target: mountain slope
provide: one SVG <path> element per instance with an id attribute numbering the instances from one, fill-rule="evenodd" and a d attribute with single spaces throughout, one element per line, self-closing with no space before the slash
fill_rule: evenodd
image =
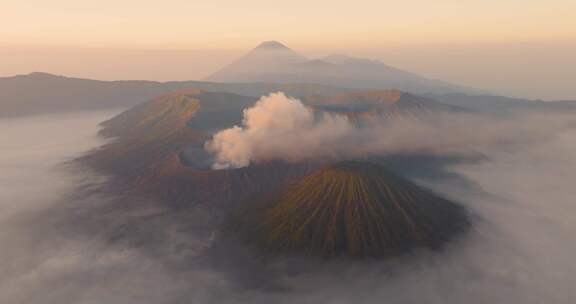
<path id="1" fill-rule="evenodd" d="M 426 115 L 436 113 L 461 112 L 468 111 L 468 109 L 442 103 L 432 99 L 396 90 L 370 90 L 366 91 L 357 91 L 339 94 L 332 96 L 308 96 L 303 98 L 303 101 L 317 110 L 335 113 L 345 115 L 354 121 L 359 122 L 367 122 L 376 119 L 398 117 L 424 119 Z"/>
<path id="2" fill-rule="evenodd" d="M 437 248 L 467 228 L 469 224 L 465 210 L 457 205 L 394 175 L 378 165 L 366 162 L 346 161 L 325 167 L 297 180 L 291 185 L 266 199 L 266 202 L 249 205 L 235 216 L 231 226 L 234 233 L 264 250 L 276 253 L 286 253 L 295 252 L 325 257 L 330 257 L 342 255 L 356 257 L 383 257 L 392 256 L 419 247 Z"/>
<path id="3" fill-rule="evenodd" d="M 197 89 L 189 89 L 164 95 L 126 111 L 109 120 L 102 123 L 103 128 L 100 133 L 108 137 L 116 137 L 116 139 L 89 154 L 84 157 L 84 161 L 88 162 L 95 167 L 119 174 L 131 176 L 140 176 L 176 154 L 185 153 L 188 148 L 194 151 L 203 151 L 203 143 L 210 136 L 211 132 L 238 124 L 242 118 L 242 110 L 255 102 L 256 98 L 227 93 L 209 92 Z M 197 156 L 208 157 L 203 154 Z"/>
<path id="4" fill-rule="evenodd" d="M 222 82 L 246 82 L 253 81 L 252 76 L 258 74 L 267 74 L 279 69 L 284 69 L 290 67 L 291 65 L 306 61 L 307 59 L 280 43 L 275 41 L 265 41 L 242 57 L 207 78 L 207 79 Z M 268 79 L 263 81 L 269 82 Z"/>

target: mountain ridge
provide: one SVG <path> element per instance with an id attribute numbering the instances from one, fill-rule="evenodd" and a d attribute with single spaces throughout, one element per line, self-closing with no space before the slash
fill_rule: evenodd
<path id="1" fill-rule="evenodd" d="M 161 82 L 145 80 L 125 80 L 109 81 L 70 77 L 41 72 L 5 77 L 0 77 L 0 117 L 11 117 L 91 110 L 117 110 L 130 107 L 164 94 L 188 88 L 197 88 L 212 92 L 222 92 L 254 97 L 258 97 L 275 92 L 282 91 L 291 96 L 299 98 L 312 95 L 331 96 L 364 90 L 343 87 L 306 83 L 277 83 L 269 82 L 221 83 L 198 81 L 179 81 Z M 576 101 L 569 100 L 563 101 L 547 101 L 515 98 L 493 95 L 479 95 L 460 93 L 442 94 L 417 94 L 451 105 L 489 112 L 497 112 L 520 108 L 533 109 L 571 110 L 576 108 Z M 377 89 L 391 89 L 380 87 Z"/>
<path id="2" fill-rule="evenodd" d="M 292 96 L 298 97 L 313 94 L 328 95 L 351 90 L 349 89 L 313 84 L 283 83 L 220 83 L 197 81 L 177 81 L 161 82 L 145 80 L 122 80 L 110 81 L 62 76 L 43 72 L 35 72 L 30 74 L 25 74 L 7 77 L 0 77 L 0 117 L 10 117 L 90 110 L 104 110 L 128 108 L 167 93 L 190 88 L 196 88 L 212 92 L 221 92 L 253 97 L 257 97 L 279 91 L 283 91 Z"/>

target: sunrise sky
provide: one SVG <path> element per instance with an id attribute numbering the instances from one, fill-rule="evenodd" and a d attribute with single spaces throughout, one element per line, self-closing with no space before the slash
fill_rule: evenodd
<path id="1" fill-rule="evenodd" d="M 5 76 L 38 70 L 75 76 L 105 79 L 123 79 L 134 78 L 159 80 L 200 79 L 264 40 L 278 40 L 309 57 L 328 55 L 334 52 L 343 52 L 353 55 L 369 57 L 425 76 L 486 89 L 505 94 L 538 98 L 576 99 L 576 0 L 426 0 L 380 1 L 365 0 L 347 1 L 307 0 L 276 1 L 254 0 L 233 1 L 217 0 L 204 1 L 178 0 L 149 1 L 123 0 L 75 1 L 69 0 L 3 0 L 0 7 L 0 75 Z"/>

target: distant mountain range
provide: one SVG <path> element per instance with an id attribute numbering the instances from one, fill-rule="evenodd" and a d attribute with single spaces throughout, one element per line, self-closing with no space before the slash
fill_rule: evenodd
<path id="1" fill-rule="evenodd" d="M 66 77 L 43 73 L 33 73 L 31 74 L 0 78 L 0 117 L 4 117 L 50 113 L 55 113 L 65 111 L 92 110 L 116 108 L 117 109 L 128 108 L 161 95 L 184 89 L 195 88 L 215 92 L 224 92 L 256 97 L 275 92 L 282 91 L 289 95 L 297 97 L 316 94 L 327 95 L 350 91 L 349 89 L 313 84 L 244 83 L 220 83 L 196 81 L 184 81 L 162 82 L 130 80 L 124 81 L 104 81 Z"/>
<path id="2" fill-rule="evenodd" d="M 415 93 L 442 93 L 465 92 L 478 92 L 480 91 L 462 87 L 438 80 L 429 79 L 415 74 L 392 67 L 378 61 L 337 54 L 318 59 L 310 60 L 282 44 L 275 41 L 268 41 L 261 44 L 242 57 L 206 78 L 207 81 L 224 82 L 266 82 L 289 83 L 312 83 L 358 89 L 395 89 Z"/>
<path id="3" fill-rule="evenodd" d="M 332 55 L 324 58 L 310 60 L 277 42 L 270 41 L 263 43 L 241 58 L 208 77 L 206 81 L 177 81 L 163 82 L 132 80 L 114 81 L 104 81 L 66 77 L 43 73 L 34 73 L 9 77 L 0 77 L 0 117 L 42 114 L 69 111 L 128 108 L 142 102 L 170 92 L 193 88 L 207 91 L 230 93 L 252 97 L 257 97 L 274 92 L 282 91 L 288 95 L 301 98 L 317 95 L 326 97 L 354 92 L 366 92 L 388 90 L 397 90 L 417 95 L 446 104 L 482 111 L 495 112 L 519 108 L 544 109 L 576 109 L 576 101 L 545 102 L 541 101 L 480 94 L 469 89 L 426 78 L 388 66 L 378 61 L 348 57 L 343 55 Z"/>

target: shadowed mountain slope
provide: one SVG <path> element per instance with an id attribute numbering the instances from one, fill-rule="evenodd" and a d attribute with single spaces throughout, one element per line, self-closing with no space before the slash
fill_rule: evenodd
<path id="1" fill-rule="evenodd" d="M 249 204 L 237 214 L 232 222 L 231 230 L 249 242 L 266 251 L 277 253 L 300 253 L 325 257 L 343 256 L 362 257 L 388 257 L 420 247 L 438 248 L 459 233 L 467 229 L 469 225 L 466 212 L 463 208 L 389 172 L 380 166 L 372 163 L 352 161 L 346 161 L 325 167 L 297 180 L 293 184 L 266 198 L 264 202 Z"/>

